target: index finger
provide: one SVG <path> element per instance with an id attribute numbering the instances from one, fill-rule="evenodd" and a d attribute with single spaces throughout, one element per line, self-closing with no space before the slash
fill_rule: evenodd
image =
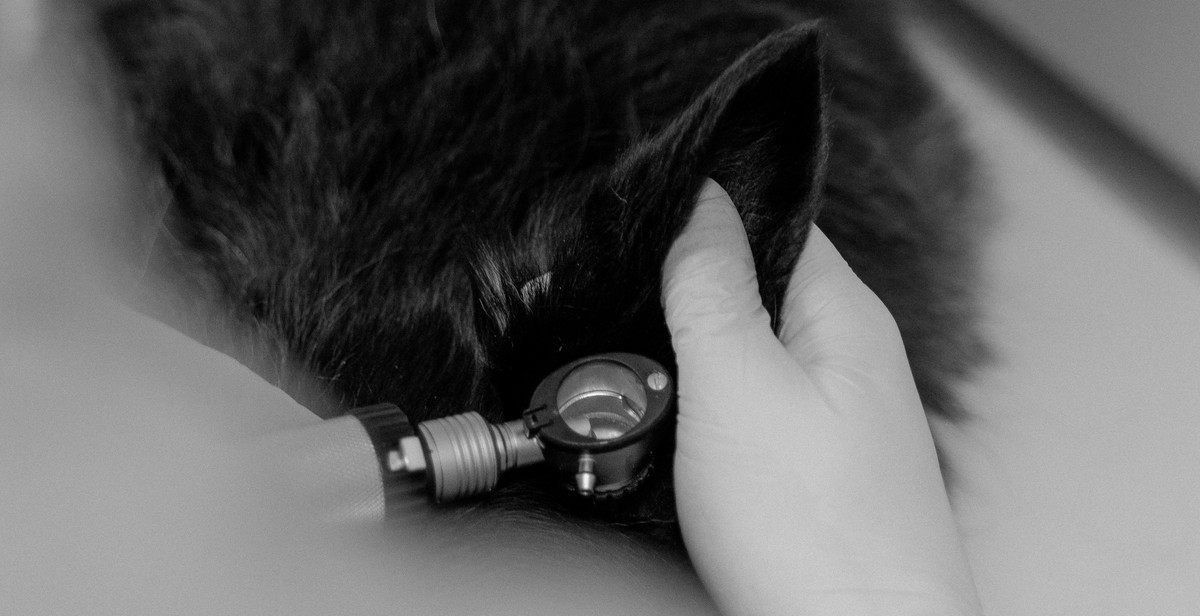
<path id="1" fill-rule="evenodd" d="M 863 371 L 867 374 L 877 374 L 880 370 L 893 371 L 898 364 L 907 370 L 907 359 L 895 320 L 878 296 L 861 281 L 825 234 L 814 224 L 810 230 L 807 243 L 791 276 L 783 305 L 781 317 L 780 339 L 791 355 L 807 368 Z"/>

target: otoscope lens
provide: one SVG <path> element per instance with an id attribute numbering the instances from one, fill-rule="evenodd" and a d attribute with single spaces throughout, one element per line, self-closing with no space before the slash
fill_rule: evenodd
<path id="1" fill-rule="evenodd" d="M 607 440 L 619 437 L 635 427 L 640 419 L 640 413 L 630 405 L 624 397 L 614 392 L 606 391 L 599 391 L 581 395 L 569 401 L 567 406 L 560 409 L 560 413 L 568 427 L 577 434 L 600 440 Z"/>
<path id="2" fill-rule="evenodd" d="M 636 427 L 646 412 L 646 392 L 638 376 L 627 368 L 614 362 L 599 361 L 585 364 L 571 372 L 563 381 L 559 389 L 557 403 L 559 414 L 570 429 L 577 434 L 602 441 L 620 437 Z"/>

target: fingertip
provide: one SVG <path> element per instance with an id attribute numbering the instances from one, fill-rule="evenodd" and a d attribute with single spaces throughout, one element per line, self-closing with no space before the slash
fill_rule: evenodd
<path id="1" fill-rule="evenodd" d="M 719 202 L 722 205 L 736 210 L 731 198 L 725 189 L 713 179 L 709 178 L 705 178 L 697 198 L 698 205 L 711 201 Z"/>
<path id="2" fill-rule="evenodd" d="M 804 283 L 803 278 L 816 271 L 821 271 L 831 268 L 850 270 L 847 262 L 829 238 L 817 224 L 811 224 L 805 244 L 789 283 L 789 288 Z"/>
<path id="3" fill-rule="evenodd" d="M 903 357 L 903 345 L 895 319 L 877 295 L 860 279 L 828 237 L 813 224 L 803 251 L 790 279 L 783 306 L 780 339 L 791 353 L 805 365 L 836 357 L 844 359 L 857 358 L 869 363 L 891 361 L 896 352 Z"/>

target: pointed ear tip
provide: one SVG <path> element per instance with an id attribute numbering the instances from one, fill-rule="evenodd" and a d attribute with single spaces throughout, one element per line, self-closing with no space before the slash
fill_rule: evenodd
<path id="1" fill-rule="evenodd" d="M 775 39 L 781 46 L 792 47 L 805 47 L 819 49 L 823 48 L 827 37 L 824 22 L 820 20 L 810 20 L 792 26 L 779 31 L 769 36 L 767 40 Z"/>
<path id="2" fill-rule="evenodd" d="M 627 151 L 614 172 L 614 177 L 629 178 L 636 169 L 662 170 L 674 165 L 685 169 L 684 175 L 703 171 L 716 176 L 709 154 L 713 147 L 732 149 L 744 148 L 747 144 L 723 141 L 720 136 L 733 138 L 720 127 L 738 126 L 750 128 L 773 139 L 785 135 L 787 131 L 767 134 L 760 130 L 772 126 L 771 120 L 798 126 L 812 123 L 806 117 L 823 124 L 827 93 L 821 68 L 826 27 L 819 19 L 802 22 L 769 34 L 747 49 L 714 80 L 663 132 L 651 139 L 639 142 Z M 823 152 L 824 131 L 801 127 L 804 131 L 813 132 Z M 692 186 L 698 194 L 703 188 L 703 180 L 699 179 Z"/>
<path id="3" fill-rule="evenodd" d="M 727 75 L 749 72 L 755 74 L 772 73 L 781 66 L 790 66 L 804 73 L 820 74 L 825 52 L 825 26 L 819 21 L 808 21 L 775 32 L 762 39 L 759 43 L 743 54 L 741 60 L 733 66 Z"/>

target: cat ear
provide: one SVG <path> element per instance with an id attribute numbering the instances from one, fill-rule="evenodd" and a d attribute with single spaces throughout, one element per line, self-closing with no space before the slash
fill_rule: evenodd
<path id="1" fill-rule="evenodd" d="M 710 176 L 727 190 L 741 214 L 754 252 L 764 303 L 770 309 L 780 300 L 818 205 L 828 150 L 824 111 L 827 99 L 822 77 L 822 38 L 816 24 L 806 24 L 773 34 L 743 54 L 659 134 L 632 147 L 615 170 L 610 185 L 622 212 L 614 222 L 623 245 L 619 262 L 644 271 L 648 263 L 660 264 L 694 208 L 694 200 L 705 178 Z"/>

